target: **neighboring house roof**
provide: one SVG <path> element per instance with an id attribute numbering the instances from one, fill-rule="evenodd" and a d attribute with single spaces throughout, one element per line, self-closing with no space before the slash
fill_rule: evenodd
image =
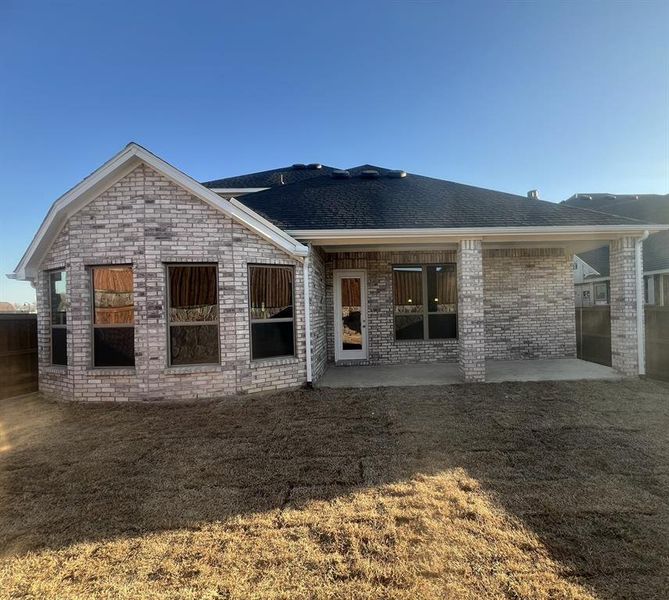
<path id="1" fill-rule="evenodd" d="M 328 174 L 337 169 L 333 167 L 328 166 L 317 163 L 309 164 L 296 164 L 286 167 L 235 176 L 204 182 L 201 184 L 208 188 L 238 188 L 265 188 L 290 184 L 321 176 Z"/>
<path id="2" fill-rule="evenodd" d="M 576 194 L 561 204 L 576 207 L 589 207 L 595 210 L 642 220 L 649 223 L 669 224 L 669 194 L 662 195 L 654 194 L 598 194 Z M 669 232 L 663 231 L 651 235 L 643 244 L 643 256 L 644 272 L 669 270 Z M 609 250 L 607 246 L 602 248 L 579 254 L 581 259 L 600 272 L 600 276 L 609 277 Z"/>
<path id="3" fill-rule="evenodd" d="M 402 177 L 387 169 L 370 165 L 363 165 L 349 170 L 350 178 L 334 177 L 330 174 L 308 179 L 243 196 L 239 201 L 283 229 L 290 230 L 442 228 L 547 226 L 633 225 L 641 223 L 636 220 L 529 198 L 516 195 L 413 174 Z M 380 177 L 364 177 L 363 172 L 369 170 L 377 171 Z"/>
<path id="4" fill-rule="evenodd" d="M 618 194 L 599 193 L 595 194 L 577 194 L 562 202 L 564 205 L 594 210 L 638 219 L 647 222 L 669 224 L 669 194 L 662 195 L 656 194 Z"/>
<path id="5" fill-rule="evenodd" d="M 308 248 L 255 213 L 221 198 L 215 193 L 139 145 L 131 142 L 126 147 L 54 202 L 27 250 L 20 261 L 11 277 L 19 279 L 33 279 L 38 266 L 67 219 L 103 192 L 143 163 L 150 167 L 206 203 L 240 223 L 291 255 L 296 256 L 307 256 Z"/>
<path id="6" fill-rule="evenodd" d="M 16 310 L 15 306 L 11 303 L 7 302 L 0 302 L 0 312 L 13 312 Z"/>
<path id="7" fill-rule="evenodd" d="M 593 274 L 585 277 L 585 279 L 590 279 L 600 277 L 609 277 L 610 272 L 609 267 L 609 245 L 578 254 L 577 256 L 586 263 L 598 272 L 598 274 Z"/>

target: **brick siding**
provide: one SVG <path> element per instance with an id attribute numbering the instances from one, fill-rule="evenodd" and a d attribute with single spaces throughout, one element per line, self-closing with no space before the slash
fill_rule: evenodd
<path id="1" fill-rule="evenodd" d="M 460 374 L 464 381 L 473 382 L 480 382 L 485 381 L 485 334 L 483 260 L 482 244 L 480 240 L 463 240 L 458 244 L 457 259 L 458 311 L 458 360 Z"/>
<path id="2" fill-rule="evenodd" d="M 326 317 L 327 313 L 326 304 L 326 271 L 325 254 L 318 248 L 312 247 L 310 253 L 309 274 L 310 307 L 311 317 L 311 346 L 312 368 L 312 381 L 317 382 L 327 368 L 327 334 Z"/>
<path id="3" fill-rule="evenodd" d="M 161 400 L 202 398 L 299 386 L 305 379 L 305 362 L 302 265 L 271 244 L 146 166 L 142 165 L 72 216 L 50 250 L 41 270 L 66 267 L 68 274 L 68 368 L 50 366 L 50 337 L 47 278 L 43 271 L 38 278 L 40 389 L 52 397 L 77 400 Z M 166 264 L 171 262 L 210 262 L 218 265 L 220 336 L 220 365 L 167 367 L 167 331 L 165 302 Z M 105 264 L 132 264 L 134 280 L 136 364 L 134 368 L 95 369 L 91 365 L 91 295 L 88 266 Z M 295 269 L 294 296 L 296 327 L 296 357 L 255 361 L 250 360 L 247 275 L 249 263 L 292 265 Z"/>
<path id="4" fill-rule="evenodd" d="M 145 400 L 196 399 L 301 386 L 306 379 L 302 264 L 143 164 L 72 216 L 65 225 L 44 260 L 37 281 L 40 390 L 55 398 L 78 400 Z M 575 353 L 574 300 L 570 258 L 561 249 L 480 249 L 480 243 L 468 242 L 460 248 L 435 251 L 327 253 L 312 247 L 309 261 L 311 318 L 312 379 L 316 382 L 334 358 L 333 270 L 340 269 L 365 269 L 368 283 L 368 359 L 362 364 L 391 364 L 459 361 L 467 379 L 480 380 L 483 358 L 504 359 L 573 357 Z M 169 367 L 167 363 L 166 263 L 214 262 L 218 267 L 220 334 L 220 363 L 213 365 Z M 460 262 L 458 271 L 461 339 L 435 340 L 394 340 L 393 264 L 436 264 Z M 92 368 L 90 265 L 125 264 L 133 265 L 135 312 L 135 368 Z M 248 264 L 286 264 L 294 267 L 296 357 L 251 361 L 248 308 Z M 68 274 L 68 367 L 50 366 L 50 335 L 47 270 L 66 267 Z M 627 248 L 618 254 L 625 281 L 631 257 Z M 628 352 L 620 360 L 626 370 L 632 370 L 634 357 Z M 481 267 L 483 286 L 483 335 L 480 328 Z M 623 334 L 626 340 L 632 333 L 625 316 Z M 625 282 L 624 298 L 631 294 Z"/>
<path id="5" fill-rule="evenodd" d="M 610 287 L 611 303 L 610 307 L 611 321 L 611 351 L 613 368 L 628 376 L 638 375 L 637 299 L 636 263 L 635 256 L 635 239 L 630 237 L 610 241 Z"/>
<path id="6" fill-rule="evenodd" d="M 483 253 L 484 294 L 485 316 L 485 352 L 488 359 L 510 360 L 529 359 L 572 358 L 576 356 L 575 306 L 571 256 L 559 248 L 508 249 L 486 249 Z"/>

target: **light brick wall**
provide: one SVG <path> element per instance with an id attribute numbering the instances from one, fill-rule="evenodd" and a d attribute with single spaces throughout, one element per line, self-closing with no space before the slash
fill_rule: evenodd
<path id="1" fill-rule="evenodd" d="M 389 252 L 367 253 L 333 253 L 326 256 L 327 327 L 328 361 L 334 363 L 334 320 L 333 271 L 337 269 L 364 269 L 367 273 L 368 295 L 368 324 L 367 328 L 369 349 L 367 361 L 355 361 L 355 364 L 390 364 L 407 363 L 454 362 L 457 358 L 457 340 L 395 340 L 394 325 L 393 284 L 392 265 L 411 264 L 439 264 L 456 262 L 455 251 L 446 250 L 433 252 Z"/>
<path id="2" fill-rule="evenodd" d="M 40 378 L 41 391 L 58 398 L 80 400 L 161 400 L 201 398 L 298 386 L 305 381 L 305 362 L 302 265 L 266 241 L 182 189 L 143 164 L 70 218 L 45 259 L 42 270 L 67 267 L 70 304 L 68 312 L 68 365 L 66 369 L 49 366 L 48 290 L 44 273 L 38 278 Z M 221 361 L 218 365 L 167 367 L 166 280 L 165 262 L 203 262 L 216 263 L 218 268 Z M 136 363 L 134 368 L 98 369 L 91 368 L 91 300 L 89 266 L 104 264 L 132 264 L 134 277 Z M 290 265 L 295 268 L 296 357 L 250 361 L 247 275 L 248 265 L 257 263 Z"/>
<path id="3" fill-rule="evenodd" d="M 539 249 L 483 249 L 483 293 L 485 346 L 485 359 L 529 359 L 575 357 L 576 351 L 574 293 L 570 258 L 562 249 L 543 248 Z M 334 363 L 333 269 L 365 269 L 368 277 L 368 314 L 369 360 L 362 364 L 387 364 L 427 362 L 456 362 L 459 355 L 459 340 L 395 341 L 394 336 L 392 282 L 392 266 L 402 264 L 433 264 L 457 262 L 456 250 L 445 250 L 436 252 L 329 253 L 325 255 L 326 267 L 326 300 L 327 360 Z M 460 313 L 470 301 L 460 298 Z M 480 356 L 476 365 L 480 375 Z"/>
<path id="4" fill-rule="evenodd" d="M 457 259 L 458 306 L 458 360 L 460 373 L 465 382 L 480 382 L 485 381 L 485 347 L 483 257 L 482 244 L 480 240 L 463 240 L 458 244 Z"/>
<path id="5" fill-rule="evenodd" d="M 485 346 L 487 358 L 505 360 L 529 359 L 572 358 L 576 356 L 575 307 L 571 257 L 559 248 L 511 249 L 484 249 L 483 259 L 485 318 Z"/>
<path id="6" fill-rule="evenodd" d="M 326 304 L 326 270 L 325 255 L 318 247 L 312 247 L 310 251 L 309 272 L 309 281 L 311 324 L 312 381 L 316 382 L 323 374 L 327 366 L 327 334 L 326 317 L 327 313 Z"/>
<path id="7" fill-rule="evenodd" d="M 612 367 L 625 375 L 632 376 L 638 375 L 638 356 L 636 276 L 635 245 L 635 239 L 630 237 L 610 241 L 610 285 L 611 343 Z"/>

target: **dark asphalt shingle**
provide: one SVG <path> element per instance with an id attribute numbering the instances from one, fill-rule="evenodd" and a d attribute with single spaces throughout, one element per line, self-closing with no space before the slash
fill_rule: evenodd
<path id="1" fill-rule="evenodd" d="M 646 194 L 630 195 L 595 193 L 597 194 L 576 194 L 561 204 L 576 207 L 588 207 L 592 209 L 617 215 L 635 218 L 647 223 L 669 224 L 669 195 Z M 654 233 L 643 243 L 643 256 L 644 272 L 663 270 L 669 269 L 669 231 Z M 604 276 L 609 276 L 609 255 L 607 247 L 577 255 Z M 603 273 L 600 267 L 606 271 Z"/>
<path id="2" fill-rule="evenodd" d="M 201 183 L 206 187 L 211 188 L 245 188 L 272 187 L 282 185 L 286 185 L 329 174 L 336 168 L 324 165 L 319 169 L 311 168 L 301 169 L 297 169 L 292 166 L 235 176 L 205 182 Z"/>
<path id="3" fill-rule="evenodd" d="M 637 224 L 636 220 L 544 201 L 531 200 L 526 197 L 408 173 L 403 179 L 387 177 L 388 169 L 364 165 L 349 170 L 353 176 L 349 179 L 336 179 L 328 175 L 311 178 L 245 196 L 240 200 L 247 206 L 280 227 L 287 230 L 316 229 L 447 228 L 484 227 L 602 225 Z M 374 168 L 383 175 L 377 179 L 364 179 L 359 176 L 360 170 Z"/>

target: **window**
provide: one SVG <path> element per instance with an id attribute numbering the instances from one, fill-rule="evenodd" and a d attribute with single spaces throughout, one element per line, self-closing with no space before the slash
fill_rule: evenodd
<path id="1" fill-rule="evenodd" d="M 91 268 L 93 295 L 93 366 L 98 367 L 126 367 L 135 365 L 134 346 L 134 312 L 133 271 L 131 266 L 101 266 Z"/>
<path id="2" fill-rule="evenodd" d="M 393 268 L 394 310 L 394 318 L 395 336 L 397 340 L 438 339 L 457 338 L 457 288 L 455 264 L 440 265 L 398 266 Z"/>
<path id="3" fill-rule="evenodd" d="M 249 306 L 251 329 L 251 353 L 252 359 L 261 359 L 280 356 L 294 356 L 293 271 L 293 267 L 265 266 L 249 266 Z"/>
<path id="4" fill-rule="evenodd" d="M 609 303 L 609 286 L 607 282 L 603 282 L 599 283 L 594 283 L 594 296 L 596 305 L 605 305 Z"/>
<path id="5" fill-rule="evenodd" d="M 51 336 L 51 364 L 67 366 L 67 319 L 66 315 L 67 301 L 67 276 L 64 270 L 48 272 L 49 290 L 50 318 Z"/>
<path id="6" fill-rule="evenodd" d="M 168 282 L 168 312 L 169 364 L 174 366 L 200 364 L 220 364 L 219 347 L 219 320 L 217 274 L 217 266 L 212 264 L 193 264 L 191 265 L 167 265 Z"/>

